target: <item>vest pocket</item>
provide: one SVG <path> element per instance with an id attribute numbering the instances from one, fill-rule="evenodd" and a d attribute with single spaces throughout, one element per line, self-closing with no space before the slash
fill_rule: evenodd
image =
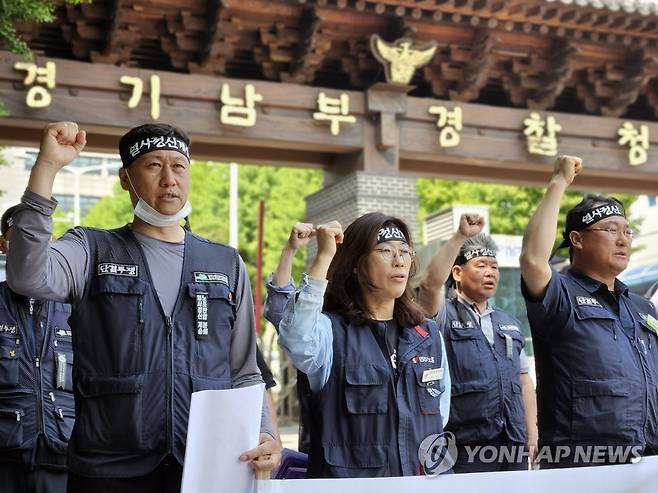
<path id="1" fill-rule="evenodd" d="M 60 407 L 55 407 L 53 411 L 57 425 L 58 430 L 60 439 L 64 442 L 68 442 L 70 438 L 74 423 L 75 417 L 75 413 L 73 409 L 64 408 Z"/>
<path id="2" fill-rule="evenodd" d="M 630 404 L 626 399 L 630 394 L 627 383 L 622 380 L 573 380 L 572 385 L 572 418 L 571 425 L 572 435 L 576 440 L 589 439 L 603 439 L 607 438 L 618 439 L 629 427 L 627 416 L 627 411 Z"/>
<path id="3" fill-rule="evenodd" d="M 425 371 L 430 370 L 429 368 L 425 368 L 420 365 L 414 365 L 413 367 L 416 378 L 416 386 L 419 403 L 419 407 L 417 410 L 417 414 L 426 415 L 435 415 L 440 413 L 440 398 L 445 389 L 440 379 L 423 382 L 423 375 Z"/>
<path id="4" fill-rule="evenodd" d="M 495 371 L 491 366 L 489 361 L 491 357 L 487 341 L 479 328 L 471 329 L 452 329 L 447 332 L 446 349 L 450 366 L 452 381 L 463 382 L 479 380 L 484 380 L 495 377 Z"/>
<path id="5" fill-rule="evenodd" d="M 496 380 L 488 381 L 484 380 L 479 381 L 457 382 L 452 383 L 450 424 L 458 425 L 486 422 L 499 414 L 499 401 L 497 395 L 493 398 L 486 394 L 494 390 L 497 384 Z M 489 406 L 490 402 L 495 405 Z"/>
<path id="6" fill-rule="evenodd" d="M 226 363 L 230 358 L 231 333 L 235 319 L 235 301 L 227 285 L 221 284 L 188 283 L 188 293 L 192 301 L 192 310 L 194 318 L 194 324 L 189 330 L 193 330 L 196 350 L 196 359 L 190 364 L 194 365 L 193 372 L 199 375 L 220 378 L 226 377 L 228 367 Z M 197 303 L 197 293 L 206 297 L 206 305 L 205 320 L 201 319 L 199 312 L 201 303 Z M 199 335 L 200 323 L 207 332 Z"/>
<path id="7" fill-rule="evenodd" d="M 74 438 L 79 450 L 110 452 L 132 452 L 144 450 L 142 415 L 142 374 L 128 377 L 96 378 L 78 382 L 78 388 L 81 398 L 80 413 L 78 417 L 74 431 Z"/>
<path id="8" fill-rule="evenodd" d="M 16 387 L 19 382 L 19 356 L 21 347 L 18 343 L 18 339 L 13 339 L 0 342 L 0 387 Z"/>
<path id="9" fill-rule="evenodd" d="M 387 454 L 385 446 L 381 445 L 333 445 L 323 444 L 323 449 L 325 461 L 328 465 L 329 472 L 329 476 L 333 478 L 385 477 L 389 475 L 389 471 Z"/>
<path id="10" fill-rule="evenodd" d="M 94 316 L 98 323 L 96 327 L 84 327 L 90 338 L 80 337 L 77 342 L 84 348 L 80 353 L 93 358 L 95 373 L 109 375 L 136 373 L 142 370 L 142 331 L 144 315 L 143 310 L 144 297 L 149 287 L 147 283 L 138 278 L 105 275 L 94 278 L 91 287 L 91 300 L 94 305 Z M 112 351 L 100 351 L 97 344 L 92 341 L 102 340 Z"/>
<path id="11" fill-rule="evenodd" d="M 0 404 L 0 449 L 12 449 L 20 447 L 23 442 L 23 425 L 22 420 L 24 416 L 24 411 L 15 407 L 6 407 Z"/>
<path id="12" fill-rule="evenodd" d="M 347 411 L 351 414 L 385 414 L 388 410 L 388 392 L 389 394 L 388 382 L 390 373 L 388 368 L 370 365 L 365 365 L 356 367 L 345 367 L 346 380 L 347 384 L 345 388 L 345 396 Z"/>
<path id="13" fill-rule="evenodd" d="M 55 350 L 54 357 L 55 359 L 54 388 L 60 390 L 71 392 L 73 391 L 72 373 L 73 363 L 73 353 L 69 346 L 65 346 L 60 342 Z"/>

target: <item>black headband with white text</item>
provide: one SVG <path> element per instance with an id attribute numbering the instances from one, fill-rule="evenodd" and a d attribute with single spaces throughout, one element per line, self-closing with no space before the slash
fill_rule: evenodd
<path id="1" fill-rule="evenodd" d="M 407 243 L 409 243 L 401 229 L 394 225 L 389 224 L 383 226 L 379 231 L 377 237 L 377 244 L 388 241 L 401 241 Z"/>
<path id="2" fill-rule="evenodd" d="M 186 157 L 188 161 L 190 160 L 189 149 L 187 144 L 180 139 L 174 136 L 153 136 L 149 137 L 143 137 L 136 141 L 128 143 L 120 149 L 120 155 L 124 167 L 128 166 L 138 158 L 147 153 L 159 150 L 169 150 L 178 152 Z"/>
<path id="3" fill-rule="evenodd" d="M 563 233 L 563 240 L 557 248 L 558 249 L 564 248 L 570 246 L 569 233 L 572 231 L 582 231 L 594 224 L 604 219 L 612 217 L 621 217 L 625 218 L 625 211 L 623 205 L 614 199 L 609 203 L 595 206 L 585 210 L 576 212 L 570 212 L 567 217 L 565 230 Z"/>
<path id="4" fill-rule="evenodd" d="M 488 248 L 473 248 L 468 250 L 467 250 L 458 256 L 456 263 L 458 265 L 464 265 L 470 260 L 474 258 L 481 257 L 491 257 L 496 258 L 496 250 Z"/>

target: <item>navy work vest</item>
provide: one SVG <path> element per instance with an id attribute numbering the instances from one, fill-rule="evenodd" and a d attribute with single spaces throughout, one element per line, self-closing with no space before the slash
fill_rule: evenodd
<path id="1" fill-rule="evenodd" d="M 569 319 L 564 327 L 552 333 L 541 329 L 545 321 L 534 316 L 532 310 L 528 310 L 533 336 L 538 384 L 538 417 L 540 445 L 558 445 L 562 444 L 648 446 L 658 451 L 658 335 L 646 321 L 647 315 L 656 316 L 655 309 L 649 301 L 633 293 L 620 294 L 620 315 L 613 313 L 597 300 L 593 285 L 601 285 L 571 269 L 565 274 L 552 273 L 562 277 L 561 289 L 566 291 L 568 302 L 564 309 L 570 311 Z"/>
<path id="2" fill-rule="evenodd" d="M 357 326 L 334 314 L 328 314 L 332 321 L 333 339 L 333 365 L 329 379 L 321 391 L 313 394 L 311 406 L 311 448 L 309 456 L 309 477 L 361 477 L 406 476 L 419 474 L 418 447 L 426 437 L 443 431 L 440 409 L 440 395 L 444 391 L 439 380 L 423 382 L 423 373 L 428 370 L 441 368 L 441 342 L 436 323 L 429 321 L 415 328 L 406 328 L 400 334 L 397 353 L 397 382 L 389 358 L 385 356 L 369 326 Z"/>
<path id="3" fill-rule="evenodd" d="M 60 303 L 50 302 L 40 303 L 12 292 L 5 281 L 0 286 L 0 462 L 18 462 L 28 467 L 45 466 L 66 467 L 66 450 L 74 419 L 72 372 L 73 361 L 71 333 L 67 320 L 71 312 L 70 306 Z M 39 434 L 43 434 L 48 451 L 40 451 L 37 459 L 36 450 Z"/>
<path id="4" fill-rule="evenodd" d="M 508 440 L 525 444 L 527 440 L 524 407 L 520 377 L 520 354 L 525 344 L 519 320 L 496 308 L 491 314 L 494 338 L 493 348 L 482 331 L 478 320 L 456 298 L 446 299 L 446 324 L 443 331 L 452 384 L 450 419 L 445 429 L 454 433 L 458 445 L 485 444 L 497 438 L 504 433 Z M 508 344 L 511 351 L 508 355 Z"/>
<path id="5" fill-rule="evenodd" d="M 186 231 L 181 283 L 172 316 L 163 312 L 141 248 L 129 227 L 125 227 L 108 231 L 83 229 L 89 244 L 89 271 L 83 298 L 74 307 L 70 322 L 74 332 L 73 342 L 76 359 L 73 376 L 77 418 L 69 448 L 69 466 L 77 474 L 94 477 L 132 477 L 146 474 L 155 468 L 167 454 L 172 453 L 181 464 L 184 456 L 190 399 L 193 391 L 231 388 L 229 357 L 235 310 L 234 297 L 240 258 L 235 249 L 209 241 Z"/>

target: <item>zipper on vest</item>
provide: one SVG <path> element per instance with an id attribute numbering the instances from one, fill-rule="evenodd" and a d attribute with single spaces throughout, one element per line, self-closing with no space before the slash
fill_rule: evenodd
<path id="1" fill-rule="evenodd" d="M 169 346 L 168 350 L 169 354 L 169 368 L 168 366 L 169 378 L 168 393 L 167 398 L 169 402 L 169 408 L 167 414 L 167 441 L 170 445 L 169 453 L 173 452 L 173 443 L 174 403 L 174 379 L 173 356 L 173 321 L 170 316 L 166 316 L 167 334 L 169 341 Z"/>
<path id="2" fill-rule="evenodd" d="M 37 313 L 35 313 L 35 300 L 31 297 L 28 301 L 28 309 L 29 317 L 27 322 L 28 328 L 28 333 L 25 338 L 32 344 L 26 344 L 24 351 L 33 351 L 33 359 L 35 384 L 36 414 L 36 421 L 37 433 L 42 433 L 44 428 L 43 389 L 41 366 L 40 341 L 43 330 L 43 321 L 37 322 Z M 32 348 L 28 346 L 35 346 Z"/>
<path id="3" fill-rule="evenodd" d="M 40 367 L 38 371 L 39 389 L 39 394 L 38 403 L 41 415 L 41 421 L 39 429 L 40 432 L 44 432 L 45 424 L 45 413 L 43 396 L 44 392 L 43 379 L 43 373 Z M 45 334 L 44 327 L 48 329 L 42 318 L 39 322 L 39 331 L 36 338 L 37 346 L 37 350 L 43 354 L 43 347 L 47 338 L 47 334 Z M 42 304 L 41 308 L 42 313 L 47 306 Z M 38 357 L 36 361 L 40 361 Z"/>

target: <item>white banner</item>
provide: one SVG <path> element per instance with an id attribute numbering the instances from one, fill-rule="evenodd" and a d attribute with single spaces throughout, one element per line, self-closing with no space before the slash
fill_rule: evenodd
<path id="1" fill-rule="evenodd" d="M 392 493 L 427 493 L 434 492 L 457 493 L 580 493 L 588 492 L 603 493 L 658 493 L 658 457 L 648 457 L 635 464 L 588 467 L 552 470 L 445 475 L 430 477 L 352 479 L 281 480 L 260 481 L 257 489 L 259 493 Z"/>

